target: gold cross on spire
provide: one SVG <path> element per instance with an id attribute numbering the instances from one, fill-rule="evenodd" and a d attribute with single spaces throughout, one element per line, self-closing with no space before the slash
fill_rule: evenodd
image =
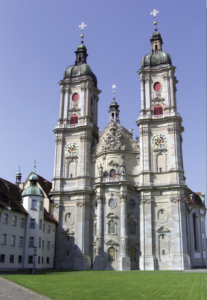
<path id="1" fill-rule="evenodd" d="M 157 26 L 156 15 L 160 12 L 155 10 L 157 9 L 154 9 L 150 14 L 154 16 L 155 18 L 154 24 L 155 26 L 155 31 L 157 31 Z"/>
<path id="2" fill-rule="evenodd" d="M 83 37 L 84 37 L 83 33 L 84 27 L 88 26 L 86 24 L 85 25 L 83 21 L 79 26 L 80 29 L 81 27 L 82 32 L 81 36 L 82 40 L 81 43 L 83 43 Z"/>

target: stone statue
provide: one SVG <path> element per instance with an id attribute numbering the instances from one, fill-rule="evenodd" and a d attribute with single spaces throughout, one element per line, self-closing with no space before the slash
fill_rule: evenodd
<path id="1" fill-rule="evenodd" d="M 132 134 L 134 129 L 135 128 L 130 128 L 130 133 Z"/>
<path id="2" fill-rule="evenodd" d="M 125 166 L 124 161 L 122 161 L 121 168 L 121 175 L 126 175 L 126 170 Z"/>
<path id="3" fill-rule="evenodd" d="M 101 162 L 100 165 L 98 169 L 99 173 L 99 177 L 102 177 L 103 175 L 103 168 Z"/>

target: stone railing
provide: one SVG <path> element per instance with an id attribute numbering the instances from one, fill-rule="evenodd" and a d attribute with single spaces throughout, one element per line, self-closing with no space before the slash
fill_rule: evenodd
<path id="1" fill-rule="evenodd" d="M 137 120 L 146 119 L 157 119 L 162 118 L 175 116 L 176 117 L 180 117 L 180 114 L 176 112 L 170 112 L 172 113 L 168 113 L 159 115 L 147 115 L 139 116 Z"/>
<path id="2" fill-rule="evenodd" d="M 59 124 L 55 126 L 55 129 L 62 128 L 74 128 L 76 127 L 88 125 L 89 126 L 94 126 L 93 123 L 89 122 L 83 122 L 85 123 L 70 124 L 67 125 L 63 124 Z"/>

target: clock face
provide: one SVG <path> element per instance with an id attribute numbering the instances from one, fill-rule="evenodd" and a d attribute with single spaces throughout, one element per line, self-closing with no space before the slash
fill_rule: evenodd
<path id="1" fill-rule="evenodd" d="M 74 156 L 78 154 L 78 145 L 76 143 L 72 142 L 68 143 L 65 147 L 65 152 L 66 156 Z"/>
<path id="2" fill-rule="evenodd" d="M 153 147 L 159 149 L 166 148 L 167 144 L 167 138 L 162 134 L 156 134 L 158 135 L 154 135 L 152 139 L 152 143 Z"/>

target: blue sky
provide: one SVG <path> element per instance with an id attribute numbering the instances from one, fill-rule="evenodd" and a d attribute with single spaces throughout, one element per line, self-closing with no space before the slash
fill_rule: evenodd
<path id="1" fill-rule="evenodd" d="M 141 107 L 140 98 L 140 85 L 138 71 L 141 65 L 141 60 L 143 56 L 151 51 L 150 38 L 154 30 L 153 19 L 150 13 L 155 7 L 159 12 L 157 18 L 159 31 L 163 40 L 163 51 L 170 53 L 173 65 L 177 66 L 176 75 L 178 80 L 177 89 L 177 97 L 178 111 L 182 116 L 185 129 L 183 136 L 183 151 L 186 182 L 193 191 L 201 191 L 206 190 L 206 16 L 205 1 L 176 0 L 172 1 L 154 0 L 143 1 L 135 0 L 124 1 L 110 0 L 100 1 L 45 0 L 27 1 L 6 0 L 0 2 L 1 53 L 0 76 L 0 97 L 1 101 L 0 118 L 1 137 L 0 158 L 0 177 L 15 183 L 15 175 L 20 164 L 24 181 L 33 167 L 34 158 L 37 160 L 37 173 L 49 180 L 53 178 L 54 155 L 55 147 L 53 130 L 59 117 L 60 88 L 58 83 L 62 78 L 65 69 L 75 61 L 75 51 L 80 42 L 81 31 L 78 26 L 83 21 L 87 24 L 84 41 L 89 53 L 88 62 L 98 79 L 98 86 L 101 91 L 99 103 L 99 126 L 102 131 L 108 122 L 108 108 L 112 99 L 112 84 L 116 84 L 116 99 L 120 106 L 120 114 L 121 124 L 127 128 L 134 127 L 134 138 L 138 133 L 136 122 Z"/>

